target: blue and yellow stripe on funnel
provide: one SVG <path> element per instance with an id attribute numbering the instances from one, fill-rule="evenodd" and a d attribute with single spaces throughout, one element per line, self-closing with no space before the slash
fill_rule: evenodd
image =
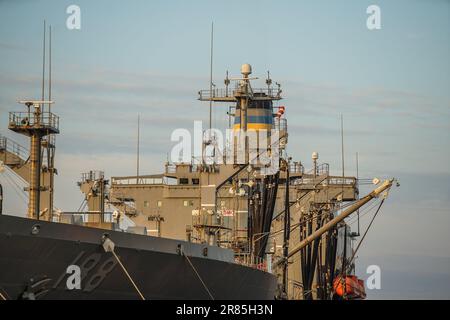
<path id="1" fill-rule="evenodd" d="M 248 116 L 247 127 L 248 130 L 271 130 L 272 128 L 273 122 L 273 118 L 271 114 L 269 115 Z M 234 120 L 233 130 L 239 130 L 240 128 L 240 117 L 235 117 Z"/>

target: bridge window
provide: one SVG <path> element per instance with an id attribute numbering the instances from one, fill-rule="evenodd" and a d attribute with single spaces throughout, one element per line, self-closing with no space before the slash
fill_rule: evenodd
<path id="1" fill-rule="evenodd" d="M 158 208 L 162 207 L 163 204 L 161 200 L 158 200 L 157 203 L 157 207 L 160 207 Z"/>
<path id="2" fill-rule="evenodd" d="M 144 201 L 144 207 L 147 208 L 149 207 L 149 201 Z"/>

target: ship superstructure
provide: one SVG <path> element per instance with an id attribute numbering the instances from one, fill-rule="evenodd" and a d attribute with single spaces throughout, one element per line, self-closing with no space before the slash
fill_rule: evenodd
<path id="1" fill-rule="evenodd" d="M 250 82 L 251 66 L 246 64 L 241 67 L 242 77 L 230 79 L 227 72 L 224 89 L 203 90 L 199 92 L 199 101 L 232 104 L 227 115 L 232 117 L 230 130 L 259 132 L 263 130 L 270 136 L 272 129 L 278 132 L 276 148 L 280 156 L 279 170 L 271 174 L 263 174 L 264 166 L 249 163 L 258 150 L 252 150 L 246 139 L 242 155 L 237 154 L 236 149 L 226 148 L 217 152 L 212 162 L 194 159 L 190 162 L 166 163 L 164 171 L 158 174 L 120 177 L 111 177 L 109 188 L 101 187 L 105 179 L 85 179 L 96 172 L 84 173 L 80 185 L 91 212 L 97 210 L 105 200 L 134 222 L 132 230 L 150 235 L 210 244 L 232 249 L 235 253 L 236 261 L 276 273 L 279 279 L 279 297 L 293 299 L 331 299 L 335 293 L 333 282 L 343 269 L 352 275 L 354 261 L 349 262 L 352 252 L 352 243 L 359 235 L 343 222 L 328 231 L 291 258 L 288 264 L 274 267 L 272 263 L 287 254 L 286 250 L 300 242 L 335 217 L 338 211 L 347 204 L 359 200 L 358 181 L 356 177 L 330 175 L 329 163 L 320 163 L 317 151 L 312 154 L 313 168 L 306 171 L 301 162 L 285 156 L 284 151 L 288 142 L 287 120 L 285 116 L 286 107 L 274 104 L 283 98 L 281 87 L 277 82 L 275 89 L 268 73 L 265 89 L 253 89 Z M 203 139 L 203 150 L 214 143 L 214 136 L 204 132 Z M 244 159 L 243 164 L 225 163 L 230 156 L 235 161 L 239 155 Z M 236 86 L 230 86 L 230 81 L 236 81 Z M 364 298 L 364 292 L 354 298 Z M 105 192 L 96 192 L 99 188 Z"/>

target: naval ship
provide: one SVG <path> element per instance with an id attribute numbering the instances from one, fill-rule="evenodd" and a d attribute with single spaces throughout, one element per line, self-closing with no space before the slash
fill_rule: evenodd
<path id="1" fill-rule="evenodd" d="M 8 170 L 27 182 L 28 212 L 25 218 L 0 213 L 0 299 L 209 299 L 213 300 L 292 299 L 365 299 L 364 281 L 354 275 L 356 250 L 351 245 L 361 234 L 352 231 L 347 218 L 376 200 L 382 204 L 395 180 L 375 181 L 374 190 L 361 198 L 358 185 L 363 181 L 357 177 L 331 174 L 328 163 L 320 163 L 317 151 L 312 154 L 313 168 L 307 171 L 301 162 L 287 156 L 288 134 L 286 106 L 280 105 L 282 98 L 281 85 L 273 82 L 268 71 L 264 88 L 253 88 L 252 66 L 244 63 L 239 77 L 230 78 L 227 71 L 223 89 L 210 88 L 198 92 L 198 100 L 212 105 L 227 104 L 232 141 L 223 148 L 219 148 L 217 136 L 206 130 L 201 135 L 201 157 L 166 163 L 162 172 L 148 175 L 106 177 L 103 171 L 87 170 L 78 183 L 85 200 L 76 212 L 65 212 L 53 205 L 55 165 L 55 136 L 60 133 L 59 118 L 52 111 L 51 90 L 39 100 L 22 100 L 25 111 L 9 113 L 8 130 L 27 136 L 30 141 L 29 151 L 9 138 L 0 137 L 0 156 L 3 170 Z M 249 138 L 253 133 L 259 138 L 257 147 L 251 144 Z"/>

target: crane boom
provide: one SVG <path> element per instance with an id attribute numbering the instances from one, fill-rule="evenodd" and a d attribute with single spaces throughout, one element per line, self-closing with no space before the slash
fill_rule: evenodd
<path id="1" fill-rule="evenodd" d="M 370 193 L 356 202 L 343 212 L 334 218 L 310 235 L 290 250 L 287 256 L 287 259 L 291 258 L 295 254 L 305 247 L 313 241 L 321 236 L 326 232 L 335 226 L 340 222 L 350 215 L 356 211 L 371 200 L 379 196 L 383 192 L 391 187 L 393 183 L 394 179 L 388 179 L 383 182 L 380 186 L 375 189 Z M 275 263 L 276 266 L 285 261 L 284 257 Z"/>

